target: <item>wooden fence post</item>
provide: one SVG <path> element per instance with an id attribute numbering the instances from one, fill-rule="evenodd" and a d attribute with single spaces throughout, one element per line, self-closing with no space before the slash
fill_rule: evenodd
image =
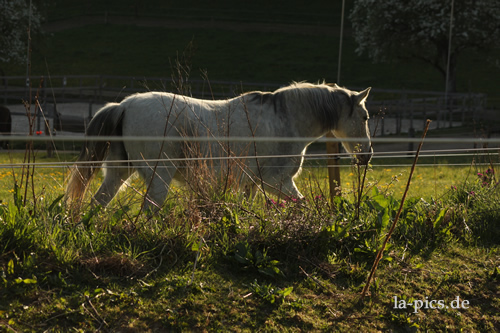
<path id="1" fill-rule="evenodd" d="M 341 196 L 341 187 L 340 170 L 339 159 L 338 155 L 340 152 L 339 142 L 332 142 L 326 141 L 326 148 L 328 156 L 327 164 L 328 168 L 329 183 L 330 195 L 331 201 L 336 196 Z M 328 138 L 333 138 L 335 137 L 332 132 L 328 132 L 326 136 Z"/>

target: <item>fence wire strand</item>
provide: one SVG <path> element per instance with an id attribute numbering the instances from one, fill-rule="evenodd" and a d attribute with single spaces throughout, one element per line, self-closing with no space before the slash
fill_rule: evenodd
<path id="1" fill-rule="evenodd" d="M 102 161 L 107 164 L 105 168 L 130 168 L 130 166 L 120 166 L 111 164 L 128 163 L 136 163 L 147 164 L 140 166 L 132 166 L 132 168 L 150 168 L 149 163 L 166 163 L 185 162 L 208 161 L 220 161 L 265 159 L 288 158 L 299 158 L 304 157 L 306 161 L 321 161 L 333 158 L 343 160 L 352 160 L 354 154 L 350 153 L 331 154 L 325 153 L 313 153 L 304 155 L 300 154 L 264 155 L 255 156 L 253 155 L 237 156 L 224 156 L 216 157 L 212 156 L 198 157 L 168 158 L 144 159 L 138 159 L 132 160 L 126 159 L 106 160 Z M 485 157 L 497 154 L 500 158 L 500 147 L 497 148 L 487 148 L 435 149 L 422 151 L 421 158 L 462 157 Z M 13 169 L 27 167 L 50 168 L 66 168 L 76 165 L 83 167 L 95 165 L 96 161 L 56 161 L 52 162 L 8 163 L 0 164 L 0 169 Z M 415 150 L 407 150 L 405 151 L 394 151 L 374 152 L 372 158 L 372 164 L 375 167 L 382 167 L 409 166 L 410 164 L 393 163 L 391 164 L 376 164 L 373 161 L 387 159 L 408 159 L 415 155 Z M 441 165 L 444 163 L 419 163 L 418 165 L 422 167 Z M 448 163 L 447 161 L 446 166 L 466 166 L 471 163 Z M 325 165 L 312 165 L 308 164 L 306 168 L 319 168 L 328 167 Z M 167 168 L 182 168 L 187 167 L 182 165 L 176 166 L 164 166 L 158 165 L 158 167 Z M 345 164 L 338 167 L 350 167 L 350 164 Z M 270 165 L 265 168 L 274 167 L 284 167 Z M 364 153 L 357 153 L 361 155 Z M 482 163 L 475 163 L 479 165 Z"/>

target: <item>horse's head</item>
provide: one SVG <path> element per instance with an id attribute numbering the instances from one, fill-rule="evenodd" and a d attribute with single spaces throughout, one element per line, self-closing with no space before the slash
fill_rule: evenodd
<path id="1" fill-rule="evenodd" d="M 369 115 L 365 106 L 365 102 L 367 98 L 371 88 L 368 88 L 360 92 L 351 92 L 350 103 L 344 104 L 342 112 L 339 115 L 339 119 L 336 127 L 333 131 L 333 134 L 340 139 L 359 139 L 359 142 L 349 140 L 342 143 L 345 149 L 350 153 L 355 154 L 357 164 L 367 165 L 371 158 L 373 151 L 371 147 L 370 134 L 368 124 Z"/>

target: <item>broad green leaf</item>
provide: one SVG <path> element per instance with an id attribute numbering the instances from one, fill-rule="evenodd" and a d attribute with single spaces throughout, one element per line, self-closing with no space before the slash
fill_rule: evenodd
<path id="1" fill-rule="evenodd" d="M 436 218 L 434 223 L 433 226 L 435 228 L 437 228 L 441 223 L 442 222 L 447 211 L 447 209 L 441 209 L 441 210 Z"/>
<path id="2" fill-rule="evenodd" d="M 285 288 L 282 293 L 283 297 L 285 297 L 289 295 L 290 295 L 293 290 L 293 287 L 287 287 L 289 288 Z"/>
<path id="3" fill-rule="evenodd" d="M 51 203 L 51 205 L 49 207 L 49 211 L 52 212 L 53 212 L 54 209 L 62 199 L 64 196 L 64 194 L 63 194 L 59 196 Z"/>
<path id="4" fill-rule="evenodd" d="M 388 208 L 384 209 L 382 216 L 379 215 L 379 217 L 381 225 L 381 229 L 385 229 L 389 223 L 390 222 L 390 218 Z"/>
<path id="5" fill-rule="evenodd" d="M 200 250 L 199 243 L 194 241 L 193 241 L 191 245 L 191 250 L 194 252 L 198 252 Z"/>

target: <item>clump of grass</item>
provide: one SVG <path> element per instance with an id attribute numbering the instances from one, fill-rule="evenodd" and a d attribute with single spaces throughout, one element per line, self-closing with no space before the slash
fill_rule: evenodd
<path id="1" fill-rule="evenodd" d="M 500 212 L 498 208 L 500 205 L 500 186 L 496 179 L 494 169 L 489 168 L 483 172 L 478 172 L 475 179 L 466 181 L 461 185 L 452 187 L 445 199 L 449 209 L 448 217 L 454 224 L 457 235 L 463 240 L 471 244 L 479 242 L 485 245 L 496 244 L 500 236 L 500 232 L 497 227 L 500 222 Z"/>

